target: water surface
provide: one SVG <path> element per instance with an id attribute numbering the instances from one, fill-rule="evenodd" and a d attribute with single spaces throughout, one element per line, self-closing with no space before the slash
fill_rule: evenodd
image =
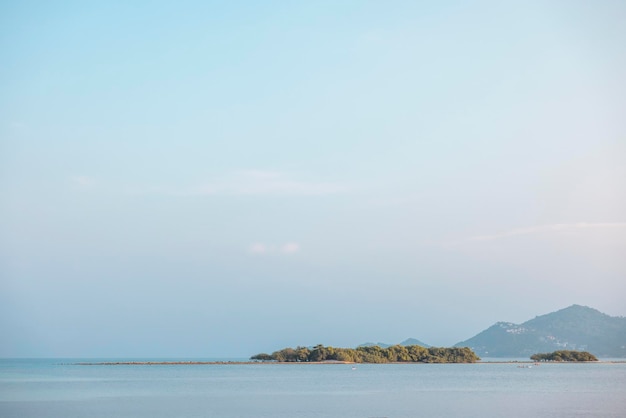
<path id="1" fill-rule="evenodd" d="M 283 418 L 442 417 L 538 417 L 626 417 L 626 364 L 543 364 L 537 367 L 521 368 L 514 364 L 417 364 L 357 365 L 314 365 L 310 364 L 83 366 L 71 364 L 83 360 L 0 360 L 0 416 L 8 418 L 146 417 L 216 417 L 225 418 L 272 417 Z"/>

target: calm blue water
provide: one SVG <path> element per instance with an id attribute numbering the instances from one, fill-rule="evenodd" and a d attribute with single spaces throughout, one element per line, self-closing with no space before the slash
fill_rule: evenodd
<path id="1" fill-rule="evenodd" d="M 626 417 L 626 364 L 546 364 L 530 368 L 518 368 L 515 364 L 401 365 L 357 365 L 356 371 L 349 365 L 262 365 L 120 366 L 81 366 L 66 364 L 86 360 L 0 360 L 0 418 L 48 418 L 103 417 L 131 418 L 175 417 L 180 418 L 202 417 L 237 418 L 260 417 L 294 418 L 441 417 L 536 417 Z"/>

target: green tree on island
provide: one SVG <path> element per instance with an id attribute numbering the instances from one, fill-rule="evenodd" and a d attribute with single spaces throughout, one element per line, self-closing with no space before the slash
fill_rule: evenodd
<path id="1" fill-rule="evenodd" d="M 529 359 L 536 361 L 543 361 L 566 362 L 576 362 L 599 361 L 593 354 L 583 351 L 559 350 L 551 353 L 541 353 L 533 354 Z"/>
<path id="2" fill-rule="evenodd" d="M 375 346 L 359 347 L 355 349 L 347 348 L 336 348 L 319 344 L 311 349 L 305 347 L 285 348 L 270 354 L 262 353 L 252 356 L 251 360 L 286 362 L 311 362 L 334 361 L 361 363 L 418 363 L 473 363 L 481 359 L 469 348 L 454 347 L 450 348 L 436 347 L 425 348 L 417 345 L 407 346 L 396 345 L 386 348 Z"/>

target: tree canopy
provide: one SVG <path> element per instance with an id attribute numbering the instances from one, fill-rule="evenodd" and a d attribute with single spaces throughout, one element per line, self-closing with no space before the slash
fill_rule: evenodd
<path id="1" fill-rule="evenodd" d="M 529 359 L 536 361 L 551 361 L 560 362 L 567 361 L 576 362 L 595 361 L 599 360 L 592 354 L 588 352 L 583 351 L 559 350 L 551 353 L 541 353 L 533 354 Z"/>
<path id="2" fill-rule="evenodd" d="M 309 362 L 336 361 L 360 363 L 391 363 L 395 362 L 446 363 L 473 363 L 481 359 L 469 348 L 454 347 L 450 348 L 436 347 L 425 348 L 417 345 L 406 346 L 396 345 L 386 348 L 382 348 L 378 346 L 359 347 L 355 349 L 349 348 L 338 348 L 320 345 L 310 348 L 305 347 L 285 348 L 270 354 L 262 353 L 252 356 L 251 360 L 286 362 Z"/>

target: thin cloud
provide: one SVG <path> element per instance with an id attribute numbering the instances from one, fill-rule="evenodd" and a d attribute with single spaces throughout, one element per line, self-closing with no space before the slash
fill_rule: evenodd
<path id="1" fill-rule="evenodd" d="M 281 251 L 286 254 L 292 254 L 298 252 L 300 249 L 299 243 L 291 242 L 286 244 L 281 247 Z"/>
<path id="2" fill-rule="evenodd" d="M 601 228 L 605 229 L 626 228 L 626 222 L 618 222 L 616 223 L 581 223 L 559 224 L 555 224 L 535 226 L 514 229 L 498 234 L 474 236 L 469 238 L 468 241 L 491 241 L 509 237 L 555 231 L 582 229 L 597 229 Z"/>
<path id="3" fill-rule="evenodd" d="M 250 246 L 249 251 L 254 254 L 264 254 L 268 252 L 268 248 L 265 244 L 261 243 L 255 243 Z"/>
<path id="4" fill-rule="evenodd" d="M 289 242 L 282 245 L 269 245 L 262 243 L 257 242 L 249 246 L 249 253 L 257 255 L 280 254 L 287 255 L 296 253 L 300 251 L 300 245 L 295 242 Z"/>
<path id="5" fill-rule="evenodd" d="M 91 177 L 83 175 L 77 175 L 79 176 L 75 176 L 70 179 L 72 183 L 73 184 L 78 187 L 82 189 L 86 189 L 91 188 L 96 184 L 95 180 Z"/>

